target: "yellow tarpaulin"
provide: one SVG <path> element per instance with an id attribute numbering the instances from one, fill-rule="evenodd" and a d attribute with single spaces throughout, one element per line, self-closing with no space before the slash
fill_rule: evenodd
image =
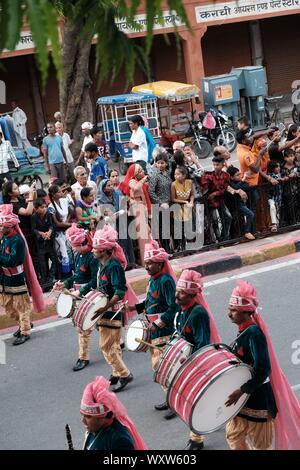
<path id="1" fill-rule="evenodd" d="M 136 86 L 132 88 L 132 92 L 137 93 L 151 93 L 162 99 L 174 101 L 180 101 L 188 99 L 199 96 L 199 88 L 195 85 L 181 83 L 177 82 L 161 81 L 157 81 Z"/>

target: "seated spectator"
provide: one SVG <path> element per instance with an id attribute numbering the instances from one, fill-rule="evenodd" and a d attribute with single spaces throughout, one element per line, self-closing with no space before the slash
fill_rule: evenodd
<path id="1" fill-rule="evenodd" d="M 36 199 L 34 202 L 34 207 L 35 211 L 31 218 L 31 223 L 32 231 L 34 235 L 36 244 L 38 268 L 40 276 L 40 283 L 44 293 L 52 288 L 57 270 L 57 259 L 54 247 L 54 228 L 52 222 L 50 212 L 48 214 L 46 202 L 42 199 Z M 51 263 L 51 268 L 49 268 L 49 260 Z"/>
<path id="2" fill-rule="evenodd" d="M 234 192 L 232 193 L 233 197 L 237 198 L 237 202 L 239 211 L 242 214 L 246 221 L 243 228 L 244 236 L 247 240 L 254 240 L 255 236 L 250 232 L 253 232 L 253 227 L 254 213 L 247 207 L 246 202 L 248 198 L 247 193 L 249 189 L 247 183 L 243 182 L 242 183 L 241 174 L 238 168 L 231 166 L 226 170 L 230 177 L 230 186 Z"/>
<path id="3" fill-rule="evenodd" d="M 97 145 L 93 143 L 89 143 L 85 148 L 85 158 L 91 166 L 90 178 L 96 185 L 98 187 L 102 179 L 106 179 L 108 175 L 108 169 L 107 162 L 104 157 L 99 157 Z"/>
<path id="4" fill-rule="evenodd" d="M 187 238 L 187 222 L 192 223 L 192 210 L 194 202 L 193 183 L 191 179 L 188 179 L 188 170 L 183 166 L 181 167 L 177 167 L 175 171 L 175 180 L 171 186 L 171 201 L 177 206 L 174 206 L 174 241 L 175 251 L 185 251 Z"/>
<path id="5" fill-rule="evenodd" d="M 268 192 L 268 203 L 270 208 L 271 226 L 271 231 L 277 233 L 280 222 L 280 216 L 282 201 L 282 184 L 277 185 L 271 186 Z M 284 180 L 282 178 L 280 164 L 275 161 L 270 161 L 268 167 L 268 173 L 267 173 L 269 177 L 276 180 L 280 183 Z"/>
<path id="6" fill-rule="evenodd" d="M 94 189 L 96 191 L 97 187 L 95 182 L 88 179 L 88 175 L 86 170 L 83 166 L 79 166 L 75 168 L 74 173 L 75 178 L 77 182 L 71 186 L 72 190 L 74 191 L 76 200 L 79 200 L 81 191 L 84 187 L 90 187 Z"/>
<path id="7" fill-rule="evenodd" d="M 230 175 L 223 171 L 224 164 L 224 160 L 221 156 L 212 158 L 214 171 L 210 172 L 206 172 L 202 178 L 201 184 L 203 193 L 206 193 L 208 205 L 208 210 L 212 217 L 212 222 L 216 239 L 219 241 L 225 241 L 230 239 L 230 230 L 232 219 L 232 217 L 225 203 L 225 194 L 229 185 Z"/>
<path id="8" fill-rule="evenodd" d="M 96 230 L 96 226 L 99 219 L 98 219 L 96 206 L 95 199 L 95 194 L 92 188 L 87 187 L 82 189 L 81 194 L 81 198 L 76 204 L 76 209 L 77 225 L 82 228 L 86 230 L 94 232 Z"/>

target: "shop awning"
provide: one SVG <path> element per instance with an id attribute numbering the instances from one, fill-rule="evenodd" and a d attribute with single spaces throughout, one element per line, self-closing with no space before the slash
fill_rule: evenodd
<path id="1" fill-rule="evenodd" d="M 188 84 L 176 82 L 164 81 L 157 81 L 136 86 L 132 88 L 132 92 L 137 93 L 149 93 L 153 94 L 159 98 L 172 101 L 181 101 L 199 96 L 200 89 L 195 85 Z"/>

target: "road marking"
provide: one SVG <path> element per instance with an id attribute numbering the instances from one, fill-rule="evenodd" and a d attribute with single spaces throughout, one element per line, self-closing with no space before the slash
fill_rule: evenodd
<path id="1" fill-rule="evenodd" d="M 260 268 L 247 272 L 225 277 L 204 283 L 204 287 L 212 287 L 216 285 L 223 284 L 231 281 L 237 279 L 254 276 L 260 274 L 271 271 L 282 269 L 291 266 L 295 265 L 300 264 L 300 258 L 292 260 L 285 262 L 279 263 L 275 265 Z M 48 330 L 49 329 L 58 327 L 63 326 L 72 322 L 72 319 L 62 319 L 57 321 L 34 327 L 33 333 L 35 332 Z M 0 340 L 4 341 L 12 337 L 12 333 L 4 335 L 0 335 Z"/>
<path id="2" fill-rule="evenodd" d="M 255 270 L 250 271 L 242 273 L 224 277 L 220 279 L 215 280 L 204 283 L 204 287 L 208 287 L 229 282 L 233 280 L 250 277 L 270 271 L 274 271 L 276 270 L 285 268 L 294 265 L 300 264 L 300 258 L 284 262 L 269 266 L 255 269 Z"/>

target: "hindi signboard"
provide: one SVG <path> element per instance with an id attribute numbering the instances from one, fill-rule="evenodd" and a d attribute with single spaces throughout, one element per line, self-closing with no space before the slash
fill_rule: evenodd
<path id="1" fill-rule="evenodd" d="M 147 15 L 145 14 L 135 15 L 135 22 L 140 26 L 137 29 L 131 26 L 127 23 L 126 18 L 119 18 L 115 21 L 119 30 L 126 34 L 130 34 L 140 32 L 147 32 Z M 154 20 L 153 30 L 157 30 L 167 28 L 172 28 L 180 26 L 184 24 L 176 13 L 171 11 L 164 11 L 162 19 L 161 21 L 157 15 Z"/>
<path id="2" fill-rule="evenodd" d="M 250 16 L 257 16 L 267 14 L 275 14 L 281 12 L 291 11 L 300 12 L 300 0 L 238 0 L 226 2 L 212 3 L 202 6 L 195 7 L 196 19 L 197 23 L 205 23 L 230 20 L 238 18 L 246 18 Z"/>

